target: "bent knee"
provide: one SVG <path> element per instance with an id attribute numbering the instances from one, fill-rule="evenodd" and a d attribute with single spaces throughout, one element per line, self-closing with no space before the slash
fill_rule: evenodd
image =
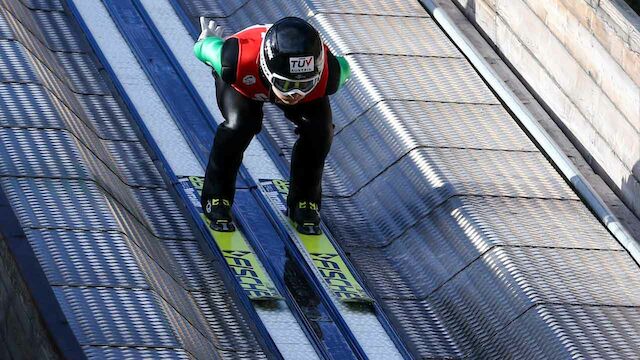
<path id="1" fill-rule="evenodd" d="M 233 116 L 226 120 L 223 124 L 227 129 L 234 132 L 253 135 L 257 134 L 261 131 L 262 125 L 262 117 L 256 118 L 256 114 L 252 114 L 249 116 L 242 116 L 242 114 L 238 114 L 238 116 Z"/>

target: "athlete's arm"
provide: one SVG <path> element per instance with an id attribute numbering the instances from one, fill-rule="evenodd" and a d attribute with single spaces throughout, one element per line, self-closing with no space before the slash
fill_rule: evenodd
<path id="1" fill-rule="evenodd" d="M 194 55 L 200 60 L 213 68 L 218 75 L 227 83 L 233 83 L 235 80 L 239 48 L 237 38 L 231 38 L 224 40 L 218 37 L 208 37 L 194 44 Z"/>
<path id="2" fill-rule="evenodd" d="M 222 71 L 222 66 L 221 59 L 222 49 L 224 42 L 222 38 L 211 36 L 212 37 L 207 37 L 197 42 L 194 46 L 194 53 L 197 58 L 201 61 L 212 67 L 220 75 Z"/>
<path id="3" fill-rule="evenodd" d="M 327 53 L 328 54 L 329 68 L 329 77 L 328 81 L 326 94 L 329 95 L 333 94 L 342 87 L 349 77 L 350 75 L 350 68 L 349 64 L 346 59 L 342 56 L 337 56 L 333 55 L 329 50 Z"/>

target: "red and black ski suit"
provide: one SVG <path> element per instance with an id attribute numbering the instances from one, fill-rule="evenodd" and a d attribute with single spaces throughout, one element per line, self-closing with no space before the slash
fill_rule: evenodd
<path id="1" fill-rule="evenodd" d="M 334 55 L 324 45 L 325 57 L 324 68 L 321 79 L 315 89 L 295 105 L 286 105 L 277 102 L 268 82 L 260 70 L 259 55 L 262 39 L 269 27 L 262 25 L 257 25 L 241 31 L 226 39 L 222 45 L 218 69 L 209 62 L 205 61 L 214 67 L 213 75 L 215 79 L 217 102 L 225 120 L 218 128 L 206 171 L 202 197 L 203 207 L 210 198 L 225 198 L 233 202 L 236 178 L 245 151 L 253 137 L 260 132 L 262 125 L 264 101 L 273 103 L 283 111 L 285 117 L 296 125 L 296 132 L 299 136 L 293 147 L 289 198 L 286 200 L 290 206 L 298 201 L 312 201 L 320 204 L 321 196 L 321 181 L 325 159 L 331 147 L 333 132 L 332 114 L 328 96 L 336 92 L 342 83 L 340 63 Z"/>

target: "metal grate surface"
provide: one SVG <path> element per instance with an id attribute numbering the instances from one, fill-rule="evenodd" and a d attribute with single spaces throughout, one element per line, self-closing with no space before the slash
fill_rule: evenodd
<path id="1" fill-rule="evenodd" d="M 336 128 L 336 133 L 341 133 L 340 138 L 349 139 L 356 138 L 369 142 L 381 142 L 389 145 L 395 154 L 404 154 L 407 148 L 419 145 L 433 147 L 444 147 L 538 152 L 538 150 L 525 134 L 516 130 L 517 126 L 503 107 L 496 105 L 464 104 L 414 101 L 381 101 L 368 111 L 345 126 Z"/>
<path id="2" fill-rule="evenodd" d="M 61 117 L 53 108 L 52 102 L 46 89 L 39 85 L 33 84 L 10 84 L 0 83 L 0 116 L 0 126 L 23 127 L 29 127 L 64 128 L 64 124 Z"/>
<path id="3" fill-rule="evenodd" d="M 151 159 L 147 155 L 146 151 L 140 142 L 103 140 L 102 142 L 114 161 L 124 181 L 131 186 L 142 187 L 159 187 L 164 186 L 164 182 L 158 170 Z"/>
<path id="4" fill-rule="evenodd" d="M 16 128 L 0 128 L 0 141 L 4 148 L 0 155 L 0 175 L 7 176 L 55 177 L 88 179 L 90 175 L 88 170 L 83 164 L 79 153 L 76 148 L 72 138 L 67 132 L 60 130 L 52 130 Z"/>
<path id="5" fill-rule="evenodd" d="M 569 199 L 578 199 L 561 178 L 552 175 L 553 169 L 541 154 L 530 152 L 505 152 L 469 149 L 419 148 L 394 159 L 393 154 L 384 148 L 386 144 L 355 142 L 354 150 L 350 149 L 342 152 L 333 151 L 328 158 L 329 164 L 326 168 L 325 183 L 326 195 L 330 197 L 361 197 L 376 196 L 377 191 L 391 192 L 404 202 L 393 207 L 416 208 L 427 208 L 453 195 L 465 194 Z M 342 182 L 338 179 L 350 179 Z"/>
<path id="6" fill-rule="evenodd" d="M 500 104 L 466 60 L 462 58 L 412 57 L 393 55 L 353 55 L 348 57 L 354 76 L 350 82 L 351 86 L 359 87 L 368 92 L 367 101 L 372 105 L 379 100 L 386 99 L 419 100 L 428 101 L 464 103 Z M 402 84 L 402 86 L 389 86 L 389 84 Z"/>
<path id="7" fill-rule="evenodd" d="M 139 189 L 134 191 L 139 203 L 149 222 L 154 232 L 158 237 L 180 239 L 194 239 L 195 236 L 183 213 L 176 211 L 178 205 L 165 189 Z"/>
<path id="8" fill-rule="evenodd" d="M 314 14 L 321 13 L 362 14 L 396 16 L 417 17 L 429 17 L 428 13 L 424 11 L 420 4 L 414 1 L 390 0 L 382 2 L 374 0 L 348 1 L 337 2 L 330 0 L 297 0 L 301 3 L 305 3 L 309 11 Z"/>
<path id="9" fill-rule="evenodd" d="M 55 230 L 34 229 L 26 232 L 27 237 L 35 252 L 45 272 L 50 283 L 57 285 L 127 287 L 148 288 L 145 277 L 134 257 L 129 251 L 126 238 L 120 233 L 114 232 Z"/>
<path id="10" fill-rule="evenodd" d="M 8 1 L 4 0 L 2 3 L 2 7 L 1 12 L 11 27 L 14 34 L 19 39 L 26 37 L 34 36 L 37 38 L 41 45 L 47 45 L 44 34 L 31 14 L 31 11 L 20 1 Z M 26 31 L 30 34 L 25 34 Z"/>
<path id="11" fill-rule="evenodd" d="M 183 5 L 184 9 L 190 13 L 194 17 L 202 16 L 215 17 L 225 17 L 234 13 L 244 5 L 251 2 L 251 0 L 234 0 L 217 2 L 219 1 L 199 0 L 178 0 Z M 266 3 L 268 1 L 262 1 Z"/>
<path id="12" fill-rule="evenodd" d="M 31 9 L 44 10 L 57 10 L 61 11 L 64 10 L 62 3 L 58 0 L 19 0 L 26 6 Z"/>
<path id="13" fill-rule="evenodd" d="M 79 103 L 87 116 L 87 120 L 92 124 L 102 139 L 137 141 L 138 139 L 137 135 L 129 120 L 113 96 L 84 95 L 78 97 Z"/>
<path id="14" fill-rule="evenodd" d="M 118 226 L 105 204 L 104 196 L 93 182 L 81 180 L 71 180 L 24 178 L 1 178 L 0 183 L 5 193 L 14 206 L 14 210 L 23 227 L 48 228 L 69 228 L 103 230 L 118 230 Z"/>
<path id="15" fill-rule="evenodd" d="M 38 82 L 37 78 L 33 70 L 29 67 L 26 53 L 23 46 L 16 41 L 8 40 L 0 40 L 0 82 Z"/>
<path id="16" fill-rule="evenodd" d="M 106 84 L 99 74 L 98 70 L 89 56 L 84 54 L 74 53 L 59 53 L 56 54 L 60 64 L 66 73 L 68 81 L 72 90 L 77 93 L 85 94 L 104 95 L 110 94 Z"/>
<path id="17" fill-rule="evenodd" d="M 88 359 L 103 360 L 137 359 L 177 360 L 190 360 L 194 358 L 182 349 L 145 348 L 145 347 L 138 348 L 132 347 L 118 347 L 96 346 L 86 346 L 83 348 Z"/>
<path id="18" fill-rule="evenodd" d="M 365 54 L 448 57 L 461 58 L 462 54 L 457 49 L 440 30 L 436 23 L 429 17 L 385 16 L 374 15 L 330 14 L 321 13 L 311 18 L 311 24 L 325 34 L 326 43 L 335 54 L 342 55 L 356 53 Z M 419 38 L 428 38 L 428 42 L 414 41 Z M 399 39 L 396 41 L 389 41 L 389 39 Z"/>
<path id="19" fill-rule="evenodd" d="M 0 39 L 13 39 L 13 35 L 11 30 L 7 21 L 2 14 L 2 12 L 0 12 Z"/>
<path id="20" fill-rule="evenodd" d="M 46 43 L 51 50 L 63 52 L 82 52 L 86 50 L 83 46 L 78 33 L 72 30 L 66 13 L 55 11 L 43 11 L 37 10 L 31 12 L 32 16 L 40 28 Z"/>
<path id="21" fill-rule="evenodd" d="M 554 305 L 538 305 L 530 309 L 522 316 L 510 324 L 496 341 L 499 345 L 492 349 L 486 348 L 482 349 L 483 353 L 493 352 L 495 357 L 508 356 L 515 358 L 568 358 L 580 354 L 588 354 L 594 358 L 629 359 L 640 357 L 640 307 L 629 307 Z M 524 328 L 521 332 L 510 332 L 514 328 Z M 563 340 L 560 342 L 555 341 L 558 336 Z M 522 344 L 531 343 L 526 349 Z M 552 346 L 542 346 L 548 343 Z M 546 331 L 539 331 L 540 327 Z"/>
<path id="22" fill-rule="evenodd" d="M 82 345 L 96 345 L 113 344 L 119 346 L 129 346 L 138 347 L 143 346 L 173 348 L 179 347 L 169 323 L 161 314 L 160 303 L 152 291 L 140 289 L 127 289 L 80 287 L 54 287 L 54 291 L 73 329 L 81 330 L 75 333 Z"/>

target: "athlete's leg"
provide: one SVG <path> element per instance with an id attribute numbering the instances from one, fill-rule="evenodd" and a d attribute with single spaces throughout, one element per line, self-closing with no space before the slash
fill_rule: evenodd
<path id="1" fill-rule="evenodd" d="M 288 203 L 291 208 L 296 201 L 313 201 L 319 205 L 321 200 L 321 183 L 324 164 L 332 143 L 333 135 L 332 113 L 328 97 L 324 97 L 308 103 L 303 103 L 287 109 L 283 107 L 286 116 L 296 124 L 299 137 L 293 148 L 291 167 L 291 179 Z"/>
<path id="2" fill-rule="evenodd" d="M 263 117 L 262 103 L 245 97 L 230 86 L 222 81 L 218 76 L 214 76 L 216 80 L 216 94 L 219 107 L 225 120 L 217 129 L 212 150 L 210 154 L 205 176 L 202 199 L 203 207 L 210 198 L 224 198 L 232 202 L 235 194 L 235 187 L 236 177 L 241 164 L 244 152 L 255 134 L 260 131 Z"/>

